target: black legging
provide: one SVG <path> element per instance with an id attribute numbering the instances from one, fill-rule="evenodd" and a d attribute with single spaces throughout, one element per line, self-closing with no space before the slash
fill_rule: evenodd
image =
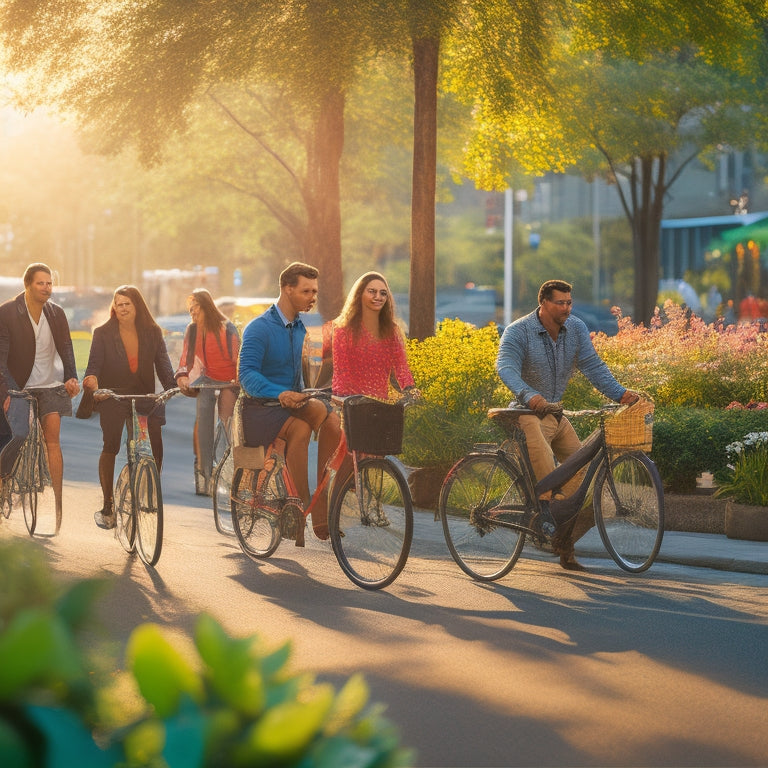
<path id="1" fill-rule="evenodd" d="M 124 425 L 131 429 L 131 413 L 129 401 L 104 400 L 97 405 L 103 437 L 103 448 L 99 460 L 98 472 L 103 495 L 105 508 L 112 506 L 113 498 L 114 470 L 116 457 L 121 448 L 121 439 Z M 152 453 L 159 472 L 162 468 L 163 459 L 162 426 L 164 422 L 164 411 L 150 413 L 148 417 L 148 432 Z"/>

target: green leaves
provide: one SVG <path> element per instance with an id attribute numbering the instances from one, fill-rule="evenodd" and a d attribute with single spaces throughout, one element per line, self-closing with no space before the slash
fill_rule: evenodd
<path id="1" fill-rule="evenodd" d="M 158 716 L 162 718 L 171 715 L 177 710 L 182 696 L 186 693 L 196 701 L 202 701 L 203 687 L 199 676 L 191 666 L 182 656 L 164 637 L 156 625 L 146 624 L 138 627 L 132 634 L 128 644 L 127 657 L 141 692 L 149 704 L 153 706 Z"/>
<path id="2" fill-rule="evenodd" d="M 201 657 L 208 667 L 211 686 L 217 695 L 239 713 L 253 717 L 257 716 L 263 709 L 265 701 L 264 683 L 261 670 L 255 662 L 252 653 L 253 639 L 231 639 L 213 618 L 205 614 L 199 618 L 196 630 L 196 644 Z"/>
<path id="3" fill-rule="evenodd" d="M 29 688 L 39 685 L 56 689 L 76 679 L 82 672 L 76 648 L 64 622 L 58 617 L 38 607 L 21 612 L 12 620 L 0 637 L 0 658 L 4 660 L 0 668 L 0 700 L 9 700 Z"/>
<path id="4" fill-rule="evenodd" d="M 397 734 L 374 707 L 367 712 L 368 688 L 360 675 L 352 677 L 337 696 L 330 683 L 315 683 L 313 675 L 288 673 L 291 646 L 288 642 L 266 653 L 256 637 L 232 638 L 212 616 L 202 615 L 197 622 L 194 649 L 174 645 L 157 624 L 141 624 L 129 637 L 126 654 L 129 671 L 145 703 L 129 723 L 105 722 L 96 703 L 105 704 L 109 694 L 122 703 L 124 677 L 113 691 L 94 691 L 91 671 L 75 630 L 83 625 L 102 586 L 101 582 L 78 582 L 56 598 L 46 564 L 36 559 L 35 548 L 0 541 L 0 564 L 7 593 L 26 595 L 32 604 L 0 598 L 0 754 L 4 768 L 88 766 L 94 768 L 149 766 L 160 768 L 189 768 L 193 766 L 312 766 L 318 768 L 343 766 L 377 767 L 405 765 L 412 759 L 410 753 L 399 748 Z M 137 711 L 131 697 L 127 710 Z"/>

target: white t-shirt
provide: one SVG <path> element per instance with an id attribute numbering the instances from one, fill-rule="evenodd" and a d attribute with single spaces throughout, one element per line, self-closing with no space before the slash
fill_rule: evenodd
<path id="1" fill-rule="evenodd" d="M 44 312 L 42 312 L 38 324 L 27 310 L 29 315 L 35 335 L 35 359 L 33 367 L 25 388 L 46 388 L 63 385 L 64 365 L 57 351 L 50 326 Z"/>

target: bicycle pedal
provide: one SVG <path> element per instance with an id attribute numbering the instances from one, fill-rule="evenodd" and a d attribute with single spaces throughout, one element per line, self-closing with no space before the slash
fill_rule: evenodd
<path id="1" fill-rule="evenodd" d="M 280 512 L 280 525 L 281 535 L 286 539 L 298 541 L 300 534 L 303 541 L 304 517 L 301 507 L 294 502 L 286 501 Z"/>

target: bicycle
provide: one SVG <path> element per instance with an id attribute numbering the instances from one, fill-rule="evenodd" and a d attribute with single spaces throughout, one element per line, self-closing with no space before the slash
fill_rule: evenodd
<path id="1" fill-rule="evenodd" d="M 286 465 L 279 440 L 265 449 L 235 446 L 233 450 L 235 470 L 232 483 L 231 506 L 234 529 L 243 553 L 257 561 L 272 556 L 283 538 L 295 540 L 297 546 L 303 546 L 305 521 L 324 492 L 328 497 L 328 527 L 332 549 L 345 575 L 357 586 L 371 590 L 386 587 L 396 579 L 407 561 L 413 534 L 413 509 L 409 489 L 397 466 L 387 455 L 401 452 L 404 403 L 387 404 L 362 396 L 350 396 L 343 398 L 332 397 L 334 404 L 342 409 L 343 425 L 338 445 L 323 471 L 308 506 L 305 510 Z M 352 456 L 352 472 L 337 483 L 339 470 L 347 455 Z M 314 391 L 313 396 L 329 396 Z"/>
<path id="2" fill-rule="evenodd" d="M 564 519 L 576 514 L 584 503 L 591 487 L 595 521 L 603 544 L 615 562 L 627 572 L 640 573 L 651 566 L 661 546 L 664 528 L 663 488 L 656 466 L 642 449 L 650 450 L 653 405 L 641 400 L 642 405 L 610 406 L 595 410 L 560 411 L 568 417 L 597 416 L 600 424 L 583 443 L 580 449 L 536 483 L 523 433 L 518 421 L 520 415 L 534 415 L 533 411 L 519 407 L 491 409 L 487 416 L 500 424 L 508 438 L 501 446 L 480 446 L 458 461 L 448 473 L 441 488 L 438 512 L 447 544 L 453 558 L 466 574 L 480 581 L 494 581 L 508 574 L 520 556 L 527 536 L 543 549 L 551 545 L 555 527 L 540 497 L 559 492 L 564 483 L 586 468 L 578 490 L 569 497 L 549 501 L 551 512 L 559 511 Z"/>
<path id="3" fill-rule="evenodd" d="M 137 551 L 142 561 L 149 566 L 155 566 L 161 554 L 163 534 L 163 506 L 160 476 L 152 452 L 148 434 L 147 415 L 139 414 L 136 408 L 136 400 L 149 400 L 154 402 L 154 407 L 166 402 L 181 391 L 177 387 L 162 392 L 143 395 L 129 394 L 118 394 L 108 389 L 98 389 L 93 393 L 96 401 L 109 397 L 118 401 L 130 401 L 131 409 L 126 438 L 126 463 L 121 469 L 114 487 L 113 507 L 116 520 L 115 536 L 127 552 Z"/>
<path id="4" fill-rule="evenodd" d="M 54 536 L 59 533 L 62 519 L 61 509 L 57 507 L 52 485 L 42 427 L 38 418 L 36 398 L 24 390 L 9 390 L 11 400 L 7 416 L 16 440 L 23 439 L 14 461 L 12 470 L 4 478 L 0 492 L 0 506 L 5 517 L 9 517 L 13 507 L 22 506 L 26 526 L 30 536 Z M 40 534 L 37 527 L 41 517 L 54 518 L 54 532 L 50 534 Z"/>
<path id="5" fill-rule="evenodd" d="M 231 523 L 230 512 L 230 495 L 231 485 L 234 469 L 230 441 L 230 432 L 229 425 L 219 418 L 215 429 L 213 448 L 213 465 L 207 489 L 212 497 L 213 512 L 215 527 L 219 533 L 227 535 L 234 535 L 234 529 Z M 203 378 L 197 380 L 190 385 L 190 389 L 210 389 L 219 390 L 227 388 L 237 390 L 240 386 L 233 383 L 229 384 L 211 383 Z M 199 466 L 199 460 L 196 452 L 194 463 L 195 483 L 195 493 L 200 494 L 205 485 L 204 474 Z"/>

